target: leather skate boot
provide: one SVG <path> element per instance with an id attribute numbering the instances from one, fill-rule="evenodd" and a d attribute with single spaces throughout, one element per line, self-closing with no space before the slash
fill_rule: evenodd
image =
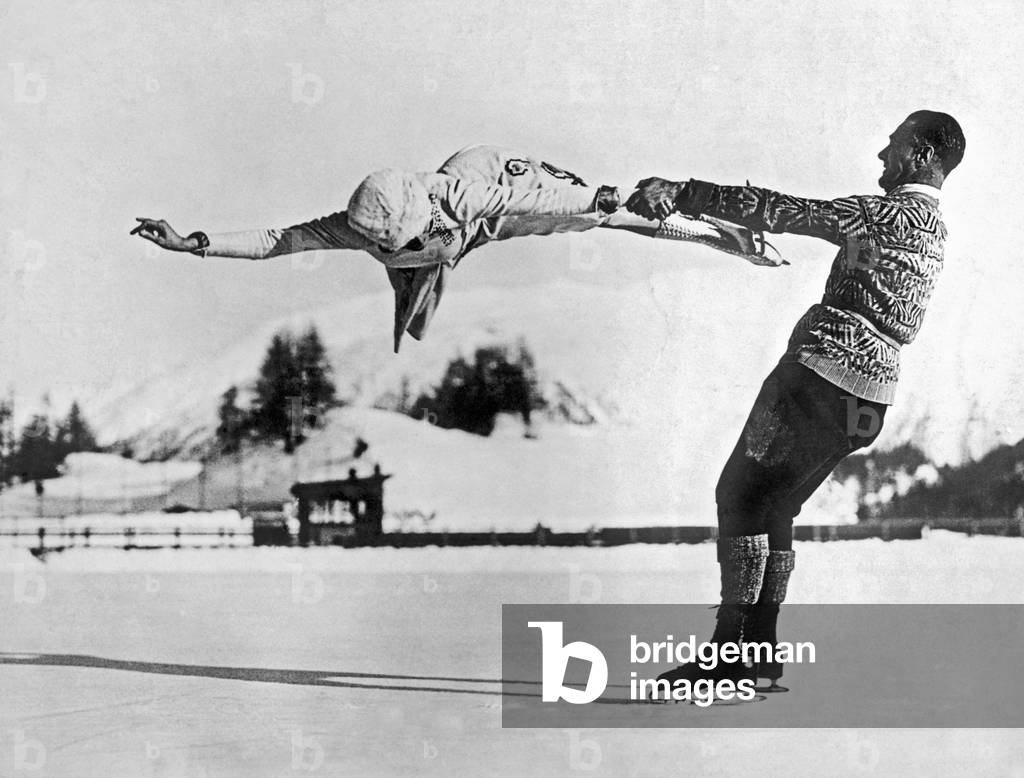
<path id="1" fill-rule="evenodd" d="M 753 535 L 719 539 L 718 556 L 721 573 L 721 604 L 718 608 L 715 629 L 710 642 L 719 645 L 726 643 L 742 644 L 751 610 L 758 599 L 768 554 L 767 535 Z M 755 668 L 747 666 L 741 660 L 731 663 L 720 662 L 712 669 L 702 668 L 698 662 L 689 662 L 657 676 L 659 681 L 667 681 L 671 689 L 678 680 L 688 680 L 691 684 L 700 679 L 712 681 L 755 679 Z"/>

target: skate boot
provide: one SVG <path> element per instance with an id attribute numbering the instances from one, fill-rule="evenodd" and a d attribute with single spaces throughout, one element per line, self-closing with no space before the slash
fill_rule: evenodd
<path id="1" fill-rule="evenodd" d="M 776 267 L 791 264 L 781 256 L 776 248 L 765 239 L 763 232 L 751 230 L 743 226 L 707 215 L 689 216 L 676 212 L 663 219 L 654 235 L 655 238 L 696 242 L 711 246 L 723 252 L 739 256 L 756 265 Z"/>
<path id="2" fill-rule="evenodd" d="M 677 681 L 687 681 L 690 687 L 698 681 L 710 681 L 713 685 L 723 680 L 738 682 L 742 680 L 756 681 L 756 669 L 752 663 L 746 664 L 741 660 L 733 662 L 718 661 L 713 668 L 702 667 L 698 661 L 685 663 L 656 677 L 658 681 L 667 681 L 670 690 L 674 689 Z M 751 605 L 722 604 L 718 609 L 716 627 L 710 642 L 718 646 L 724 643 L 740 643 L 744 629 L 744 625 L 749 616 Z"/>
<path id="3" fill-rule="evenodd" d="M 766 534 L 721 539 L 717 545 L 722 584 L 721 591 L 722 603 L 718 609 L 715 629 L 710 642 L 719 645 L 726 643 L 741 644 L 751 610 L 759 595 L 768 553 Z M 739 681 L 746 679 L 755 680 L 755 668 L 738 661 L 730 663 L 720 662 L 712 669 L 702 668 L 698 662 L 687 663 L 659 675 L 658 681 L 667 681 L 671 690 L 677 681 L 686 680 L 692 684 L 699 680 L 708 680 L 714 683 L 721 680 Z"/>
<path id="4" fill-rule="evenodd" d="M 766 564 L 764 578 L 758 601 L 751 610 L 749 621 L 749 628 L 745 637 L 747 643 L 769 644 L 771 650 L 762 654 L 769 657 L 757 663 L 756 676 L 769 680 L 769 686 L 759 691 L 775 693 L 789 691 L 786 687 L 779 685 L 778 680 L 783 676 L 784 664 L 774 661 L 775 650 L 777 645 L 777 621 L 781 603 L 785 600 L 788 582 L 795 563 L 795 552 L 771 550 Z"/>

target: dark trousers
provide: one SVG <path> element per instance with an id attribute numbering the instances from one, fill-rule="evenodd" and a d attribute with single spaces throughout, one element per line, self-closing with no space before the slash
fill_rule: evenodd
<path id="1" fill-rule="evenodd" d="M 880 432 L 887 406 L 853 396 L 799 363 L 779 363 L 764 382 L 737 443 L 724 468 L 716 489 L 719 531 L 721 538 L 768 533 L 769 549 L 789 551 L 792 547 L 792 524 L 802 505 L 846 455 L 870 444 Z"/>

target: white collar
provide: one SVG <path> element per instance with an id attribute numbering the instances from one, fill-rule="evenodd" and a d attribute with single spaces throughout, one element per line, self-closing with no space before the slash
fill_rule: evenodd
<path id="1" fill-rule="evenodd" d="M 907 183 L 895 187 L 887 193 L 888 195 L 913 193 L 922 194 L 929 196 L 937 200 L 940 199 L 941 192 L 939 188 L 930 185 L 919 183 Z"/>

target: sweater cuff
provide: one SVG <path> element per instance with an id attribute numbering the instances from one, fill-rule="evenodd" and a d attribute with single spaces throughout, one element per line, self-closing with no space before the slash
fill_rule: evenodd
<path id="1" fill-rule="evenodd" d="M 692 179 L 685 184 L 675 202 L 676 210 L 688 216 L 695 217 L 708 210 L 718 186 L 712 183 Z"/>
<path id="2" fill-rule="evenodd" d="M 252 259 L 262 259 L 267 257 L 277 244 L 283 234 L 283 230 L 277 229 L 265 229 L 227 233 L 207 234 L 209 244 L 205 251 L 205 255 Z"/>

